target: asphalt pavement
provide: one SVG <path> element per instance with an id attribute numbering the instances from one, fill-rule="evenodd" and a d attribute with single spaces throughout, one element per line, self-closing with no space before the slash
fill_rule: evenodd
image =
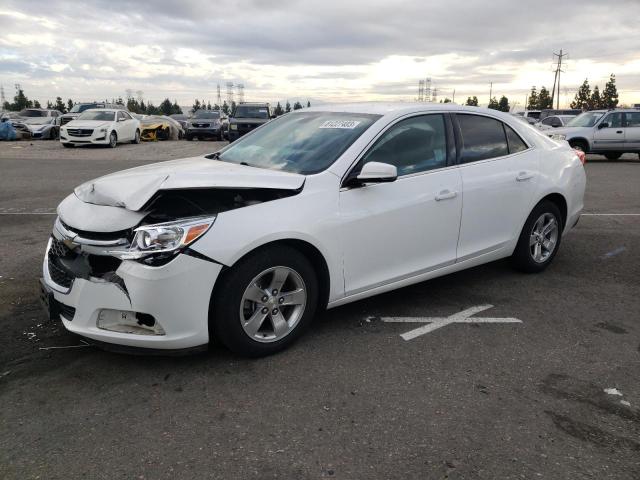
<path id="1" fill-rule="evenodd" d="M 217 150 L 222 145 L 215 142 L 163 142 L 106 149 L 64 149 L 55 142 L 0 142 L 0 479 L 194 479 L 590 479 L 639 479 L 640 471 L 640 165 L 637 154 L 612 163 L 589 155 L 585 215 L 563 241 L 554 263 L 543 274 L 529 275 L 514 272 L 504 260 L 419 284 L 325 312 L 291 349 L 267 358 L 247 361 L 217 346 L 205 354 L 183 357 L 147 357 L 109 353 L 84 345 L 55 322 L 47 321 L 38 304 L 38 282 L 45 245 L 53 224 L 55 207 L 77 184 L 108 172 L 166 159 L 192 156 Z M 445 319 L 479 305 L 486 307 L 468 319 L 489 318 L 497 322 L 452 322 L 406 341 L 401 335 L 435 319 Z M 390 321 L 410 317 L 417 323 Z"/>

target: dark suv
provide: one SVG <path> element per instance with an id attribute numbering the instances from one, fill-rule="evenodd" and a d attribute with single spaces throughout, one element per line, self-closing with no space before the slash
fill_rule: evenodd
<path id="1" fill-rule="evenodd" d="M 247 133 L 269 121 L 272 118 L 269 103 L 240 103 L 236 107 L 229 120 L 229 127 L 228 136 L 230 143 Z"/>
<path id="2" fill-rule="evenodd" d="M 199 139 L 212 138 L 219 140 L 223 140 L 223 126 L 220 114 L 220 112 L 215 110 L 205 110 L 201 109 L 196 111 L 191 118 L 188 119 L 185 132 L 185 136 L 186 140 L 191 140 L 195 138 Z"/>

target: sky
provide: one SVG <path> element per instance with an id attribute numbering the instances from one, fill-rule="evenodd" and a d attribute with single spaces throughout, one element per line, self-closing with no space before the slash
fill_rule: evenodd
<path id="1" fill-rule="evenodd" d="M 216 102 L 216 86 L 220 84 L 225 99 L 227 82 L 244 84 L 246 101 L 309 100 L 313 103 L 352 101 L 415 101 L 419 79 L 429 77 L 439 99 L 454 97 L 458 103 L 475 94 L 483 104 L 488 102 L 491 82 L 494 96 L 506 95 L 520 109 L 531 86 L 552 88 L 554 76 L 553 54 L 561 49 L 569 54 L 561 78 L 561 105 L 570 101 L 585 78 L 602 90 L 610 74 L 615 72 L 621 103 L 640 103 L 640 0 L 619 0 L 609 3 L 598 0 L 538 0 L 534 3 L 515 0 L 373 0 L 361 1 L 339 0 L 180 0 L 166 1 L 104 0 L 61 1 L 1 0 L 0 5 L 0 83 L 11 100 L 18 82 L 28 97 L 45 102 L 58 96 L 79 101 L 124 97 L 127 91 L 142 91 L 143 98 L 157 104 L 166 97 L 190 106 L 195 98 Z"/>

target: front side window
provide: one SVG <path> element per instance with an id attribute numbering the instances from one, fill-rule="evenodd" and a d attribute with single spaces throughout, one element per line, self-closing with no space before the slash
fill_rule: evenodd
<path id="1" fill-rule="evenodd" d="M 462 146 L 461 163 L 468 163 L 508 155 L 509 150 L 505 133 L 502 122 L 492 118 L 477 115 L 467 114 L 457 114 L 456 117 L 460 127 L 462 139 Z"/>
<path id="2" fill-rule="evenodd" d="M 608 128 L 621 128 L 622 126 L 622 113 L 611 113 L 604 118 L 603 123 L 607 123 L 608 124 Z"/>
<path id="3" fill-rule="evenodd" d="M 585 112 L 575 117 L 567 123 L 566 127 L 593 127 L 598 120 L 603 116 L 603 112 L 593 111 L 595 112 Z"/>
<path id="4" fill-rule="evenodd" d="M 402 120 L 394 125 L 382 135 L 360 163 L 363 165 L 369 162 L 380 162 L 395 165 L 399 176 L 412 174 L 446 166 L 447 158 L 447 147 L 444 117 L 440 114 L 431 114 Z"/>
<path id="5" fill-rule="evenodd" d="M 541 123 L 544 125 L 549 126 L 553 126 L 553 121 L 557 118 L 555 117 L 548 117 L 541 121 Z"/>
<path id="6" fill-rule="evenodd" d="M 312 112 L 300 111 L 281 116 L 269 122 L 226 147 L 215 156 L 219 160 L 237 164 L 244 164 L 255 167 L 303 174 L 308 175 L 323 171 L 336 161 L 343 152 L 378 119 L 381 115 L 333 112 Z"/>
<path id="7" fill-rule="evenodd" d="M 626 115 L 626 126 L 629 127 L 640 127 L 640 112 L 628 112 L 624 115 Z"/>

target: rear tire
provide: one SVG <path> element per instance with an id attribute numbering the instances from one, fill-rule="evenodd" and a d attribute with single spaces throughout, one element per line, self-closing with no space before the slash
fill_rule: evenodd
<path id="1" fill-rule="evenodd" d="M 184 138 L 188 141 L 192 141 L 193 139 L 193 137 L 191 135 L 187 134 Z"/>
<path id="2" fill-rule="evenodd" d="M 524 225 L 514 252 L 511 257 L 511 263 L 516 269 L 528 273 L 537 273 L 543 271 L 553 260 L 560 246 L 563 227 L 563 220 L 559 209 L 552 201 L 544 200 L 533 209 Z"/>
<path id="3" fill-rule="evenodd" d="M 117 144 L 117 135 L 115 131 L 113 131 L 110 133 L 109 142 L 109 147 L 112 148 L 116 148 Z"/>
<path id="4" fill-rule="evenodd" d="M 318 282 L 312 265 L 306 257 L 297 250 L 287 246 L 277 246 L 257 251 L 241 260 L 217 280 L 217 286 L 212 295 L 210 311 L 210 332 L 232 351 L 244 356 L 257 357 L 273 354 L 290 346 L 307 328 L 315 315 L 318 301 Z M 283 283 L 279 283 L 276 276 L 287 279 Z"/>
<path id="5" fill-rule="evenodd" d="M 608 152 L 604 154 L 607 159 L 610 160 L 615 160 L 619 159 L 622 155 L 622 153 L 616 152 Z"/>

